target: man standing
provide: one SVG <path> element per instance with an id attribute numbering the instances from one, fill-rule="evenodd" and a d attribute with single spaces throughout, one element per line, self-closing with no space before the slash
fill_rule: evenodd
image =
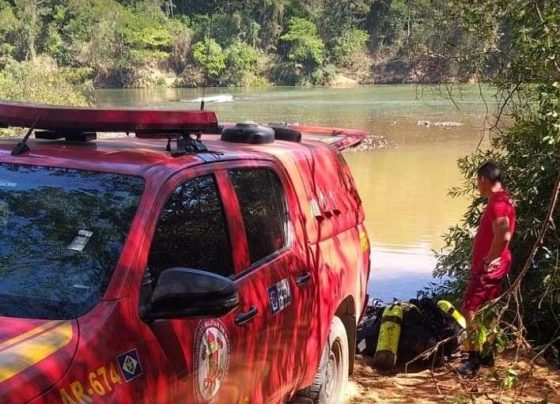
<path id="1" fill-rule="evenodd" d="M 478 189 L 481 195 L 487 199 L 487 205 L 482 215 L 474 241 L 472 252 L 472 259 L 470 280 L 464 296 L 461 308 L 463 314 L 467 320 L 467 338 L 465 342 L 465 347 L 469 354 L 469 359 L 456 370 L 463 375 L 475 375 L 479 369 L 481 361 L 481 347 L 473 341 L 473 336 L 478 327 L 474 319 L 477 310 L 487 302 L 499 296 L 501 292 L 502 281 L 511 270 L 511 254 L 508 246 L 514 232 L 516 220 L 515 209 L 511 198 L 502 185 L 502 179 L 499 167 L 494 163 L 489 161 L 480 166 L 477 171 Z"/>

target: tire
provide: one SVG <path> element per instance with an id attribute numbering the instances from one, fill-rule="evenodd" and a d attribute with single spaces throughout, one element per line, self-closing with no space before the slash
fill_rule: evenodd
<path id="1" fill-rule="evenodd" d="M 324 348 L 316 375 L 312 384 L 298 393 L 298 397 L 302 398 L 317 404 L 342 404 L 344 393 L 348 379 L 349 367 L 349 362 L 348 339 L 346 330 L 340 318 L 335 316 L 332 321 L 329 334 L 328 340 Z"/>

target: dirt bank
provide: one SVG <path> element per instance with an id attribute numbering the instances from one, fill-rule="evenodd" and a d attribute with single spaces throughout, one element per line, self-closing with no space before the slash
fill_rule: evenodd
<path id="1" fill-rule="evenodd" d="M 392 375 L 383 375 L 370 366 L 370 358 L 357 356 L 355 372 L 348 386 L 346 397 L 349 403 L 477 403 L 555 403 L 560 403 L 560 372 L 547 366 L 541 362 L 531 366 L 529 357 L 521 358 L 516 368 L 518 382 L 512 389 L 502 389 L 501 384 L 505 374 L 513 362 L 515 352 L 509 352 L 497 360 L 495 369 L 484 368 L 475 379 L 462 379 L 453 369 L 461 363 L 460 359 L 434 370 L 433 374 L 427 369 L 405 374 L 403 369 Z"/>

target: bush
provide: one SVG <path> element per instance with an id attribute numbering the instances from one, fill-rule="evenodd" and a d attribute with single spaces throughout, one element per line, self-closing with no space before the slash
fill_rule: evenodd
<path id="1" fill-rule="evenodd" d="M 257 50 L 245 43 L 240 41 L 234 41 L 225 51 L 226 59 L 228 68 L 246 71 L 253 71 L 256 67 L 259 55 Z"/>
<path id="2" fill-rule="evenodd" d="M 312 75 L 312 80 L 311 84 L 316 85 L 322 86 L 326 86 L 330 84 L 337 74 L 337 70 L 335 66 L 330 64 L 322 68 L 317 69 Z"/>
<path id="3" fill-rule="evenodd" d="M 168 57 L 173 43 L 169 26 L 161 10 L 144 7 L 138 7 L 135 9 L 124 9 L 120 15 L 116 33 L 118 38 L 122 41 L 127 57 L 127 61 L 131 63 L 143 63 L 147 61 L 162 60 Z"/>
<path id="4" fill-rule="evenodd" d="M 200 87 L 205 85 L 206 79 L 205 75 L 202 69 L 198 66 L 188 65 L 181 73 L 176 79 L 173 85 L 175 87 L 182 88 L 180 87 L 195 88 Z"/>
<path id="5" fill-rule="evenodd" d="M 335 44 L 332 52 L 334 60 L 344 66 L 348 66 L 352 64 L 355 56 L 358 56 L 366 52 L 366 44 L 369 37 L 366 31 L 359 29 L 351 29 L 346 31 L 339 37 L 335 39 Z"/>
<path id="6" fill-rule="evenodd" d="M 319 36 L 316 25 L 312 21 L 298 17 L 292 17 L 289 22 L 287 33 L 280 37 L 291 46 L 288 55 L 288 59 L 294 62 L 302 64 L 310 74 L 317 66 L 321 66 L 325 59 L 325 44 Z"/>
<path id="7" fill-rule="evenodd" d="M 234 42 L 244 39 L 244 34 L 246 23 L 244 16 L 238 12 L 231 13 L 233 14 L 213 13 L 208 16 L 198 16 L 195 18 L 197 30 L 197 35 L 199 38 L 210 37 L 214 39 L 223 47 L 227 47 Z"/>
<path id="8" fill-rule="evenodd" d="M 246 87 L 255 86 L 266 86 L 268 83 L 264 77 L 264 67 L 265 57 L 259 51 L 248 44 L 240 41 L 235 41 L 224 51 L 226 58 L 226 69 L 223 74 L 219 84 L 223 85 L 242 86 Z"/>
<path id="9" fill-rule="evenodd" d="M 169 65 L 177 72 L 183 72 L 188 65 L 190 61 L 192 41 L 193 39 L 193 30 L 187 26 L 185 22 L 178 20 L 173 20 L 172 24 L 169 26 L 172 39 L 172 43 L 170 55 L 168 61 Z"/>
<path id="10" fill-rule="evenodd" d="M 47 58 L 36 58 L 33 62 L 27 61 L 22 62 L 10 61 L 0 73 L 0 99 L 50 104 L 85 106 L 90 103 L 93 88 L 90 81 L 86 84 L 78 84 L 72 80 L 82 80 L 83 76 L 74 74 L 73 72 L 58 68 L 54 60 Z"/>
<path id="11" fill-rule="evenodd" d="M 221 46 L 213 39 L 210 38 L 203 41 L 197 42 L 192 49 L 193 58 L 201 68 L 211 76 L 215 78 L 219 76 L 224 70 L 226 66 L 225 64 L 226 58 Z"/>
<path id="12" fill-rule="evenodd" d="M 293 86 L 302 85 L 306 85 L 306 77 L 303 72 L 300 65 L 292 62 L 283 62 L 279 60 L 275 60 L 269 74 L 272 82 L 278 85 Z"/>

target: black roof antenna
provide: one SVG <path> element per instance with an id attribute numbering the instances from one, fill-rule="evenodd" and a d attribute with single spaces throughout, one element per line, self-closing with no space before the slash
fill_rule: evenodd
<path id="1" fill-rule="evenodd" d="M 27 141 L 35 128 L 36 124 L 37 124 L 41 117 L 40 114 L 36 119 L 23 138 L 20 142 L 18 142 L 11 152 L 11 155 L 16 156 L 20 155 L 29 151 L 30 149 L 28 145 L 27 146 Z"/>
<path id="2" fill-rule="evenodd" d="M 205 95 L 206 85 L 208 80 L 209 74 L 208 64 L 210 49 L 210 41 L 208 36 L 206 33 L 205 37 L 206 47 L 205 74 L 205 80 L 203 84 L 201 101 L 200 110 L 204 110 L 205 104 Z"/>

